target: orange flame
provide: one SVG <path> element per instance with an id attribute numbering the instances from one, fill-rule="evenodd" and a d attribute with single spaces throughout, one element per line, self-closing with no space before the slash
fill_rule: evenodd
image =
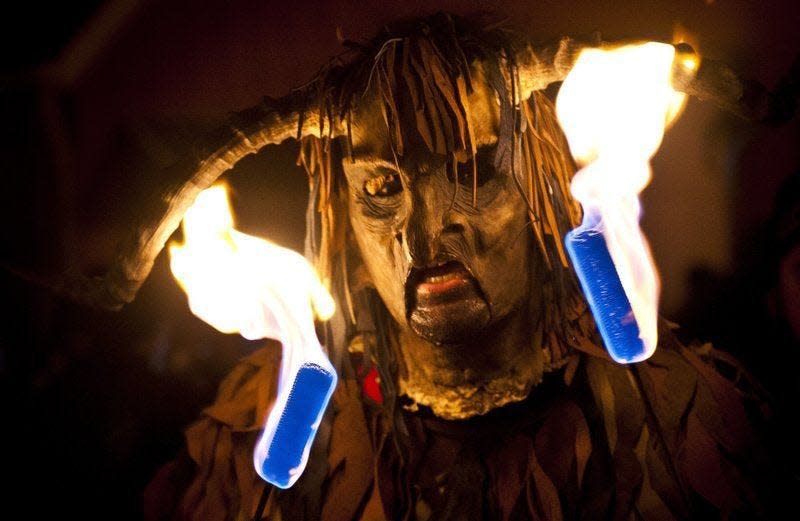
<path id="1" fill-rule="evenodd" d="M 685 95 L 674 90 L 671 85 L 675 49 L 672 45 L 650 42 L 609 49 L 588 49 L 583 51 L 560 89 L 556 104 L 558 118 L 567 137 L 572 154 L 582 168 L 572 180 L 571 191 L 584 208 L 584 220 L 582 226 L 599 229 L 602 233 L 639 327 L 647 358 L 656 348 L 659 280 L 647 241 L 639 228 L 640 206 L 638 194 L 651 180 L 650 159 L 659 147 L 666 127 L 677 118 L 685 102 Z M 690 58 L 678 57 L 692 62 L 679 64 L 690 71 L 695 70 L 697 63 Z"/>
<path id="2" fill-rule="evenodd" d="M 249 339 L 271 338 L 281 340 L 285 337 L 301 339 L 314 334 L 313 326 L 314 312 L 320 320 L 326 320 L 334 314 L 335 306 L 334 301 L 304 257 L 293 251 L 276 245 L 264 239 L 245 234 L 235 230 L 226 185 L 217 185 L 202 192 L 186 213 L 183 222 L 184 244 L 172 243 L 169 247 L 172 272 L 188 296 L 190 308 L 194 314 L 223 333 L 238 333 Z"/>
<path id="3" fill-rule="evenodd" d="M 314 328 L 314 315 L 321 320 L 328 320 L 336 310 L 334 300 L 304 257 L 293 251 L 264 240 L 235 230 L 225 185 L 218 185 L 202 192 L 183 219 L 184 244 L 170 244 L 171 267 L 173 274 L 187 294 L 191 310 L 197 316 L 220 331 L 226 333 L 238 333 L 249 339 L 273 338 L 282 342 L 283 350 L 277 396 L 255 448 L 253 461 L 258 473 L 267 479 L 262 473 L 270 442 L 277 429 L 291 392 L 291 386 L 301 366 L 310 363 L 327 370 L 335 387 L 336 373 L 323 351 Z M 312 436 L 307 442 L 298 467 L 291 469 L 292 483 L 300 476 L 308 458 Z M 315 433 L 318 425 L 311 425 L 311 432 Z M 324 402 L 330 398 L 330 390 Z"/>

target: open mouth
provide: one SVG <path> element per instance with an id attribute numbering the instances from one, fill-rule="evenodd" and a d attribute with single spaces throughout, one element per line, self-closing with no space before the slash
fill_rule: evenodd
<path id="1" fill-rule="evenodd" d="M 406 284 L 408 309 L 412 310 L 419 307 L 428 307 L 473 297 L 481 297 L 477 282 L 464 265 L 456 261 L 451 261 L 438 266 L 422 269 L 413 269 Z"/>
<path id="2" fill-rule="evenodd" d="M 438 345 L 454 345 L 463 343 L 485 328 L 491 320 L 491 310 L 478 281 L 464 265 L 456 261 L 451 261 L 443 264 L 422 269 L 412 269 L 406 281 L 406 293 L 407 319 L 412 330 L 418 335 Z"/>

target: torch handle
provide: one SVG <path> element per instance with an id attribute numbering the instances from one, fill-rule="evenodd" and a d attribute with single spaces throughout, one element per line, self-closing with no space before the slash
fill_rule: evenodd
<path id="1" fill-rule="evenodd" d="M 302 473 L 306 464 L 311 445 L 337 382 L 336 374 L 331 369 L 312 362 L 304 362 L 293 375 L 293 380 L 288 388 L 288 396 L 283 400 L 279 398 L 269 416 L 277 415 L 278 419 L 274 432 L 267 442 L 266 457 L 261 465 L 260 474 L 265 480 L 280 488 L 290 488 Z"/>
<path id="2" fill-rule="evenodd" d="M 599 230 L 578 228 L 566 234 L 565 244 L 584 293 L 607 350 L 614 360 L 621 363 L 630 363 L 639 361 L 647 357 L 647 350 L 640 336 L 640 330 L 635 318 L 633 311 L 605 242 L 605 238 Z"/>

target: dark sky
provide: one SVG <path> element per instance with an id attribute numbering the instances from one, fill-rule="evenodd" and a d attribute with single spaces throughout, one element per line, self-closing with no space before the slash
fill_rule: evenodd
<path id="1" fill-rule="evenodd" d="M 8 72 L 54 60 L 58 53 L 76 34 L 82 28 L 89 18 L 103 2 L 100 0 L 72 2 L 51 2 L 46 8 L 34 2 L 18 2 L 12 7 L 8 8 L 0 23 L 0 70 Z"/>

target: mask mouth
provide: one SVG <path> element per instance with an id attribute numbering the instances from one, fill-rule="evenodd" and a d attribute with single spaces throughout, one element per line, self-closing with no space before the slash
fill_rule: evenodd
<path id="1" fill-rule="evenodd" d="M 451 260 L 437 265 L 423 268 L 411 268 L 406 283 L 406 309 L 409 316 L 416 309 L 420 307 L 431 307 L 451 303 L 469 298 L 479 298 L 485 301 L 485 298 L 476 279 L 465 265 L 458 261 Z"/>

